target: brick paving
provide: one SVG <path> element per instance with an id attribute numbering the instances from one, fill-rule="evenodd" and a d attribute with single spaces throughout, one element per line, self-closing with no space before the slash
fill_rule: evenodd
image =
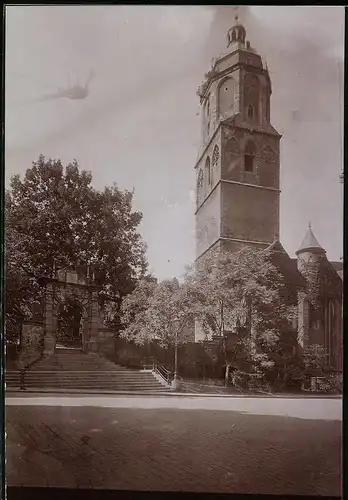
<path id="1" fill-rule="evenodd" d="M 200 409 L 159 408 L 155 409 L 52 406 L 23 406 L 7 406 L 6 412 L 7 430 L 7 485 L 12 486 L 43 486 L 145 490 L 285 494 L 340 495 L 340 476 L 341 422 L 337 420 L 316 420 L 267 415 L 253 415 L 235 411 L 219 411 Z"/>

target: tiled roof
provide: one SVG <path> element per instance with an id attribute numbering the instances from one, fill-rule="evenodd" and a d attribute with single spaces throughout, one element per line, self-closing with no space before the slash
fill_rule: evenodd
<path id="1" fill-rule="evenodd" d="M 272 252 L 274 264 L 278 267 L 281 273 L 282 273 L 288 284 L 296 287 L 305 285 L 305 281 L 297 267 L 297 259 L 290 258 L 288 254 L 284 248 L 281 244 L 279 240 L 276 240 L 266 249 Z"/>

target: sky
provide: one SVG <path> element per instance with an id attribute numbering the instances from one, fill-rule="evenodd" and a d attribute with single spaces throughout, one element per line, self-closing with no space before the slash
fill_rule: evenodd
<path id="1" fill-rule="evenodd" d="M 310 222 L 317 238 L 331 260 L 338 260 L 342 254 L 343 227 L 342 192 L 339 176 L 343 166 L 343 95 L 344 7 L 184 6 L 152 6 L 144 5 L 80 6 L 6 6 L 5 110 L 5 157 L 6 183 L 16 173 L 24 174 L 40 154 L 68 163 L 77 158 L 81 168 L 92 172 L 94 186 L 100 189 L 115 182 L 121 189 L 135 190 L 134 207 L 144 213 L 140 231 L 148 247 L 147 254 L 151 272 L 160 279 L 183 275 L 186 266 L 195 259 L 195 178 L 194 167 L 200 143 L 200 104 L 196 92 L 211 64 L 211 60 L 226 49 L 226 31 L 233 25 L 236 11 L 247 30 L 247 38 L 267 63 L 272 81 L 271 123 L 283 136 L 281 142 L 281 242 L 292 258 L 299 247 Z M 42 102 L 37 99 L 69 84 L 84 83 L 92 69 L 95 73 L 88 98 L 80 100 L 60 99 Z"/>

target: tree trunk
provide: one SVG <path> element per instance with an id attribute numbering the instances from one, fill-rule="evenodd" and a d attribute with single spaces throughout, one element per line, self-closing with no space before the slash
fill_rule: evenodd
<path id="1" fill-rule="evenodd" d="M 230 367 L 230 362 L 228 362 L 227 357 L 227 340 L 224 335 L 222 340 L 223 344 L 223 348 L 225 363 L 225 375 L 224 386 L 226 387 L 228 386 Z"/>
<path id="2" fill-rule="evenodd" d="M 229 377 L 230 368 L 230 364 L 228 363 L 226 363 L 225 374 L 225 387 L 229 386 L 228 385 Z"/>

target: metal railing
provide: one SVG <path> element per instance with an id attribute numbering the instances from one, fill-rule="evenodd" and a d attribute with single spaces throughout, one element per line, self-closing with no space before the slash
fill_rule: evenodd
<path id="1" fill-rule="evenodd" d="M 162 364 L 158 362 L 155 357 L 150 357 L 148 358 L 144 358 L 142 361 L 142 366 L 143 370 L 150 370 L 155 373 L 160 377 L 169 385 L 171 382 L 173 378 L 173 373 L 169 370 L 166 369 Z"/>
<path id="2" fill-rule="evenodd" d="M 154 358 L 153 371 L 157 374 L 169 385 L 171 382 L 173 378 L 173 376 L 172 372 L 168 370 L 162 365 Z"/>

